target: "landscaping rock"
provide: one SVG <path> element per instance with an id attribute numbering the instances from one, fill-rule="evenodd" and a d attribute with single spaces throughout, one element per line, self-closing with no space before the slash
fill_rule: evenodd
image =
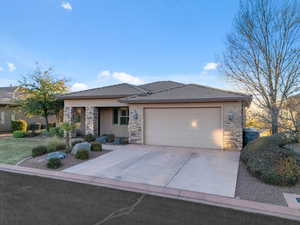
<path id="1" fill-rule="evenodd" d="M 47 154 L 46 160 L 47 159 L 48 160 L 53 158 L 57 158 L 62 159 L 66 158 L 66 153 L 60 152 L 54 152 Z"/>
<path id="2" fill-rule="evenodd" d="M 91 144 L 87 142 L 81 142 L 83 143 L 79 143 L 74 146 L 71 152 L 71 154 L 76 155 L 76 153 L 80 150 L 87 150 L 89 153 L 91 150 Z"/>
<path id="3" fill-rule="evenodd" d="M 95 139 L 97 140 L 94 141 L 102 143 L 107 143 L 108 137 L 106 136 L 102 136 Z"/>

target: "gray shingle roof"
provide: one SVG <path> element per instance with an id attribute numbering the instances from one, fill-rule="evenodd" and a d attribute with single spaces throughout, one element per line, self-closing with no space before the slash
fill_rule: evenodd
<path id="1" fill-rule="evenodd" d="M 18 87 L 0 87 L 0 105 L 7 105 L 16 104 L 14 103 L 15 99 L 15 92 L 17 88 Z"/>
<path id="2" fill-rule="evenodd" d="M 146 90 L 151 92 L 155 92 L 167 89 L 177 87 L 185 85 L 182 83 L 171 81 L 157 81 L 159 82 L 155 82 L 142 85 L 138 86 Z"/>
<path id="3" fill-rule="evenodd" d="M 172 88 L 165 90 L 159 91 L 155 93 L 147 95 L 141 96 L 133 96 L 121 99 L 120 102 L 135 103 L 153 103 L 182 102 L 208 102 L 231 101 L 251 101 L 251 96 L 239 93 L 228 91 L 223 90 L 209 87 L 195 84 L 189 84 L 181 86 Z"/>
<path id="4" fill-rule="evenodd" d="M 122 83 L 122 84 L 107 86 L 104 87 L 91 89 L 77 92 L 73 92 L 59 96 L 59 98 L 64 99 L 85 99 L 106 98 L 120 98 L 135 95 L 146 93 L 146 91 L 136 86 L 125 83 Z"/>

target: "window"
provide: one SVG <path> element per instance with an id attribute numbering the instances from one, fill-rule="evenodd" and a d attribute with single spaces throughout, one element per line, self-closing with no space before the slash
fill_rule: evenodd
<path id="1" fill-rule="evenodd" d="M 116 125 L 128 125 L 129 119 L 129 110 L 127 109 L 113 109 L 113 124 Z"/>
<path id="2" fill-rule="evenodd" d="M 128 125 L 129 119 L 129 113 L 128 109 L 121 109 L 120 112 L 120 125 Z"/>
<path id="3" fill-rule="evenodd" d="M 119 109 L 113 109 L 113 123 L 114 125 L 118 125 L 119 123 Z"/>

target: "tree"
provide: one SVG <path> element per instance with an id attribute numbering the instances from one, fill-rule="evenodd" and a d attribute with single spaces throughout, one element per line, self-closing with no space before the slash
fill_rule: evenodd
<path id="1" fill-rule="evenodd" d="M 299 91 L 300 77 L 300 10 L 299 1 L 295 0 L 277 1 L 279 0 L 244 0 L 240 2 L 240 10 L 234 21 L 233 31 L 228 35 L 226 43 L 226 49 L 223 55 L 222 71 L 230 78 L 237 83 L 242 88 L 254 96 L 254 103 L 264 111 L 263 119 L 271 125 L 272 134 L 278 133 L 279 125 L 279 117 L 285 101 L 292 95 Z"/>
<path id="2" fill-rule="evenodd" d="M 63 129 L 65 133 L 65 142 L 68 150 L 69 149 L 70 151 L 71 147 L 71 136 L 73 131 L 74 133 L 74 131 L 77 127 L 76 125 L 71 123 L 66 122 L 61 125 L 61 129 Z"/>
<path id="3" fill-rule="evenodd" d="M 38 65 L 33 73 L 23 78 L 19 83 L 19 90 L 20 94 L 18 102 L 22 110 L 27 116 L 31 116 L 35 115 L 44 117 L 47 131 L 49 128 L 49 124 L 48 119 L 49 115 L 57 114 L 57 113 L 62 107 L 61 101 L 57 99 L 57 95 L 64 93 L 67 91 L 66 81 L 63 79 L 56 79 L 53 75 L 53 70 L 51 67 L 43 71 Z"/>

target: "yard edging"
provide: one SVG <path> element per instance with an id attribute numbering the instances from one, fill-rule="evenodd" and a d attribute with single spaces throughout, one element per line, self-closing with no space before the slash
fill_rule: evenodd
<path id="1" fill-rule="evenodd" d="M 29 168 L 5 164 L 0 164 L 0 171 L 36 176 L 47 178 L 67 181 L 86 184 L 122 190 L 127 191 L 147 194 L 157 196 L 204 204 L 228 208 L 253 213 L 261 214 L 293 220 L 300 221 L 300 217 L 299 210 L 281 206 L 245 200 L 236 199 L 209 194 L 169 188 L 161 187 L 150 185 L 127 182 L 104 178 L 100 178 L 96 177 L 73 174 L 59 171 L 53 171 Z"/>

